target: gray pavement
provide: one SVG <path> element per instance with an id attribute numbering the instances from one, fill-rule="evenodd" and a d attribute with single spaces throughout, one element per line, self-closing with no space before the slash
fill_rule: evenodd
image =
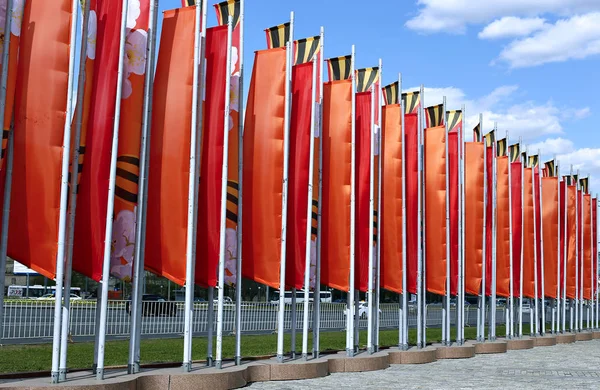
<path id="1" fill-rule="evenodd" d="M 320 379 L 298 381 L 257 383 L 250 385 L 251 389 L 311 389 L 338 389 L 343 388 L 370 389 L 556 389 L 600 389 L 600 339 L 586 342 L 548 347 L 540 347 L 529 350 L 509 351 L 505 354 L 489 355 L 477 355 L 473 358 L 464 360 L 441 360 L 434 363 L 421 365 L 395 365 L 383 371 L 333 374 Z"/>

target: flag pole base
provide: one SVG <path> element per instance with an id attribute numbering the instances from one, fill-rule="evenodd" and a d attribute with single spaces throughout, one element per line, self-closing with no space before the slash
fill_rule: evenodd
<path id="1" fill-rule="evenodd" d="M 183 362 L 182 368 L 183 372 L 190 372 L 192 367 L 192 366 L 191 362 L 185 362 L 184 364 Z"/>
<path id="2" fill-rule="evenodd" d="M 104 380 L 104 369 L 102 368 L 97 368 L 96 373 L 96 380 Z"/>
<path id="3" fill-rule="evenodd" d="M 277 362 L 279 363 L 283 363 L 284 359 L 284 358 L 283 354 L 277 354 Z"/>
<path id="4" fill-rule="evenodd" d="M 66 369 L 59 369 L 59 382 L 62 382 L 66 381 L 67 377 L 67 373 Z"/>
<path id="5" fill-rule="evenodd" d="M 236 356 L 235 359 L 235 365 L 239 366 L 240 365 L 242 364 L 241 360 L 242 360 L 240 356 Z"/>
<path id="6" fill-rule="evenodd" d="M 52 371 L 51 374 L 51 382 L 52 384 L 56 384 L 59 383 L 59 373 L 55 371 Z"/>
<path id="7" fill-rule="evenodd" d="M 140 367 L 139 362 L 136 362 L 132 364 L 128 364 L 128 368 L 127 370 L 128 374 L 134 374 L 139 372 L 140 371 Z"/>
<path id="8" fill-rule="evenodd" d="M 216 360 L 215 366 L 217 369 L 221 369 L 223 368 L 222 365 L 222 360 Z"/>
<path id="9" fill-rule="evenodd" d="M 346 356 L 351 357 L 355 356 L 354 355 L 354 349 L 348 348 L 346 350 Z"/>
<path id="10" fill-rule="evenodd" d="M 206 366 L 208 367 L 212 367 L 214 363 L 213 357 L 207 357 Z"/>

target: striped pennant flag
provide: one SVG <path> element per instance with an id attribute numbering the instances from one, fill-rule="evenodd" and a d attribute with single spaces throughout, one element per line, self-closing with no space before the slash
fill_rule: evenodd
<path id="1" fill-rule="evenodd" d="M 232 18 L 232 29 L 235 29 L 239 22 L 240 18 L 240 0 L 227 0 L 214 5 L 217 16 L 218 25 L 227 25 L 229 16 L 233 17 Z M 182 0 L 193 3 L 196 0 Z"/>
<path id="2" fill-rule="evenodd" d="M 319 53 L 320 49 L 320 36 L 315 36 L 307 38 L 301 39 L 295 41 L 295 54 L 294 65 L 298 65 L 310 62 Z"/>
<path id="3" fill-rule="evenodd" d="M 351 76 L 351 55 L 347 55 L 328 59 L 329 81 L 348 80 Z"/>
<path id="4" fill-rule="evenodd" d="M 504 138 L 502 139 L 497 141 L 497 156 L 500 157 L 507 156 L 507 142 L 506 138 Z"/>
<path id="5" fill-rule="evenodd" d="M 509 153 L 510 161 L 513 162 L 518 162 L 520 157 L 520 145 L 518 144 L 514 144 L 509 147 Z"/>
<path id="6" fill-rule="evenodd" d="M 427 127 L 433 127 L 442 126 L 444 123 L 443 112 L 444 108 L 443 103 L 439 105 L 431 106 L 426 108 L 425 111 Z"/>
<path id="7" fill-rule="evenodd" d="M 419 91 L 415 91 L 402 94 L 402 99 L 405 109 L 405 114 L 412 114 L 417 112 L 421 104 L 421 101 Z"/>
<path id="8" fill-rule="evenodd" d="M 474 142 L 482 142 L 481 124 L 479 122 L 473 129 L 473 138 Z"/>
<path id="9" fill-rule="evenodd" d="M 461 127 L 462 129 L 463 115 L 462 110 L 454 110 L 446 112 L 446 115 L 448 123 L 448 131 L 451 132 L 460 132 Z"/>
<path id="10" fill-rule="evenodd" d="M 285 47 L 290 38 L 290 22 L 271 27 L 265 30 L 266 34 L 267 41 L 267 45 L 268 49 L 279 48 Z"/>
<path id="11" fill-rule="evenodd" d="M 399 85 L 398 81 L 388 85 L 383 88 L 384 101 L 385 105 L 398 104 L 399 102 Z"/>
<path id="12" fill-rule="evenodd" d="M 374 83 L 377 83 L 379 76 L 379 67 L 372 67 L 370 68 L 365 68 L 356 70 L 356 75 L 357 79 L 356 84 L 357 92 L 359 93 L 368 91 Z"/>

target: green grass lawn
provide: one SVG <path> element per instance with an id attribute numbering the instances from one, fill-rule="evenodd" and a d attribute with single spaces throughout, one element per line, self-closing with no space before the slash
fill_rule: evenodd
<path id="1" fill-rule="evenodd" d="M 51 368 L 52 344 L 41 344 L 39 345 L 7 345 L 0 347 L 0 373 L 47 371 Z M 181 362 L 183 351 L 183 339 L 147 339 L 141 341 L 141 354 L 142 364 Z M 242 339 L 242 355 L 246 357 L 273 355 L 276 351 L 277 337 L 274 333 L 270 335 L 244 335 Z M 69 343 L 68 358 L 68 365 L 69 369 L 91 368 L 93 362 L 94 342 Z M 128 352 L 128 340 L 121 341 L 110 341 L 106 343 L 105 366 L 123 366 L 127 364 Z M 345 349 L 346 332 L 321 332 L 320 351 L 336 351 Z M 198 337 L 193 339 L 193 359 L 197 361 L 205 360 L 207 353 L 207 337 Z M 397 346 L 398 342 L 398 330 L 381 330 L 379 338 L 381 347 Z M 235 337 L 226 335 L 223 340 L 223 355 L 225 359 L 234 357 L 235 345 Z M 437 328 L 427 329 L 427 338 L 429 344 L 441 341 L 441 329 Z M 476 327 L 465 328 L 465 338 L 469 340 L 476 339 Z M 366 348 L 367 331 L 360 331 L 360 348 Z M 408 332 L 410 345 L 416 344 L 416 330 L 412 329 Z M 296 339 L 296 352 L 301 352 L 302 338 L 300 331 Z M 290 335 L 285 334 L 285 351 L 290 351 L 291 342 Z M 496 333 L 501 338 L 505 333 L 505 326 L 498 326 Z M 312 335 L 309 333 L 309 351 L 312 351 Z M 523 334 L 529 334 L 529 326 L 524 324 Z M 455 339 L 455 331 L 453 327 L 451 335 Z"/>

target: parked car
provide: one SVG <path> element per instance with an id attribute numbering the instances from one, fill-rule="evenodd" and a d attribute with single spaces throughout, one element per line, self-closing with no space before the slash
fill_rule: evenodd
<path id="1" fill-rule="evenodd" d="M 172 301 L 165 300 L 162 296 L 153 294 L 144 294 L 142 297 L 142 316 L 176 316 L 177 312 L 177 303 Z M 126 310 L 131 316 L 131 308 L 130 301 L 126 301 Z"/>
<path id="2" fill-rule="evenodd" d="M 56 299 L 55 294 L 56 293 L 49 293 L 44 295 L 36 299 L 39 300 L 45 300 L 49 301 L 54 300 Z M 80 300 L 83 299 L 79 296 L 75 294 L 70 294 L 70 301 L 76 300 Z"/>
<path id="3" fill-rule="evenodd" d="M 229 297 L 225 296 L 224 295 L 223 300 L 224 305 L 233 305 L 233 300 Z M 213 299 L 213 305 L 216 307 L 218 304 L 218 299 Z"/>
<path id="4" fill-rule="evenodd" d="M 369 312 L 368 303 L 365 301 L 361 301 L 358 308 L 359 318 L 368 318 L 369 314 Z M 379 310 L 379 314 L 383 313 L 382 312 L 380 308 Z M 344 311 L 344 315 L 346 315 L 346 311 Z"/>

